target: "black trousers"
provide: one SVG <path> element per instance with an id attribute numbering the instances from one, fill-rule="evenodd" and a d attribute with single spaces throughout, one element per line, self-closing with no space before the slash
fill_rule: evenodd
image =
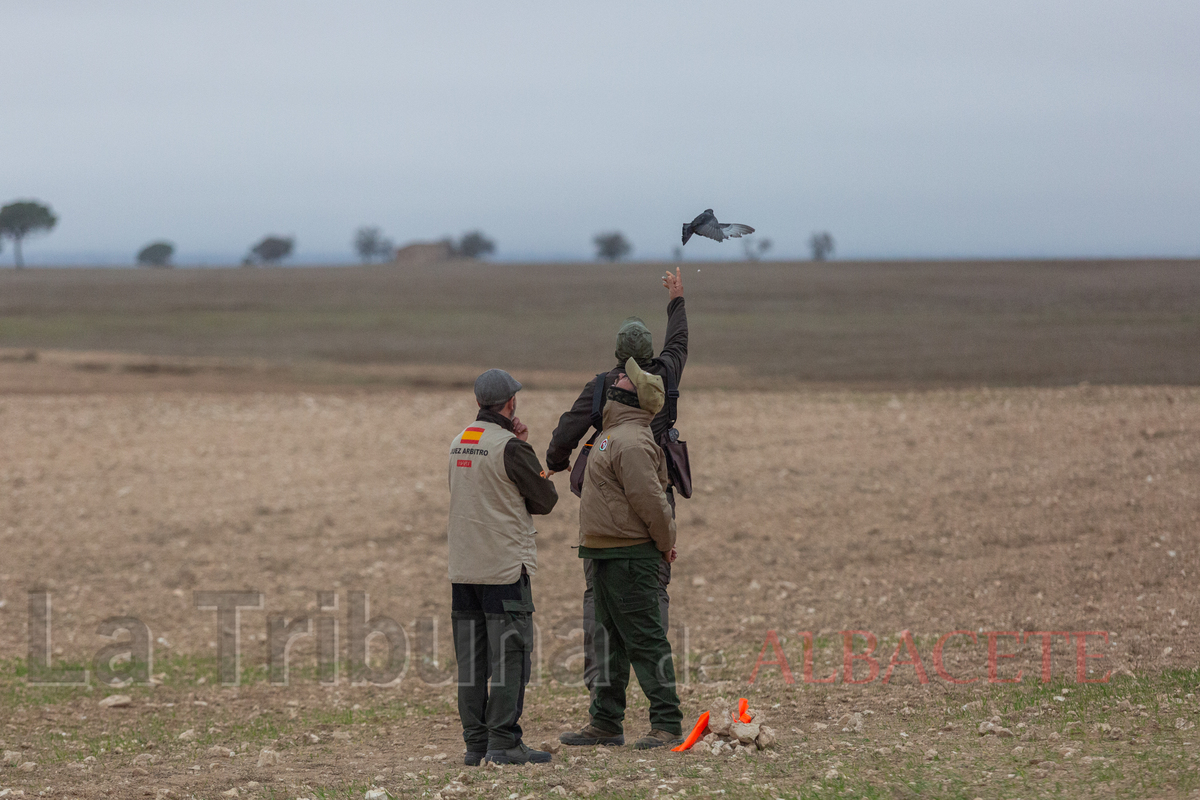
<path id="1" fill-rule="evenodd" d="M 519 722 L 523 709 L 525 688 L 530 678 L 533 637 L 531 614 L 534 610 L 529 576 L 524 573 L 516 583 L 504 585 L 452 584 L 452 623 L 458 669 L 458 707 L 467 751 L 509 750 L 521 743 L 522 731 Z"/>

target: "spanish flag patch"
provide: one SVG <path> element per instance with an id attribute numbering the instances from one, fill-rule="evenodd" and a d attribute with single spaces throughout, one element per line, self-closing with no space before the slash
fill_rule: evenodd
<path id="1" fill-rule="evenodd" d="M 483 428 L 476 427 L 466 428 L 459 443 L 466 444 L 478 444 L 484 431 Z"/>

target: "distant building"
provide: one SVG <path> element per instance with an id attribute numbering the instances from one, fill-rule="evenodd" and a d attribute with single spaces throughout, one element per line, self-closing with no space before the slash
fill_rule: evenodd
<path id="1" fill-rule="evenodd" d="M 397 249 L 394 258 L 395 264 L 408 265 L 426 264 L 450 260 L 455 256 L 452 243 L 448 240 L 433 242 L 414 242 Z"/>

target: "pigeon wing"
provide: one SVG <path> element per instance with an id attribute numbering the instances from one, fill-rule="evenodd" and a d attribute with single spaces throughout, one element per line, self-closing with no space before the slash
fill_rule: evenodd
<path id="1" fill-rule="evenodd" d="M 731 226 L 721 224 L 717 222 L 716 218 L 710 215 L 706 215 L 708 218 L 699 224 L 693 223 L 694 232 L 699 235 L 712 239 L 719 242 L 729 237 L 726 229 Z"/>
<path id="2" fill-rule="evenodd" d="M 747 225 L 736 223 L 727 223 L 719 225 L 723 232 L 725 237 L 732 238 L 739 238 L 744 235 L 750 234 L 755 232 L 754 228 Z"/>

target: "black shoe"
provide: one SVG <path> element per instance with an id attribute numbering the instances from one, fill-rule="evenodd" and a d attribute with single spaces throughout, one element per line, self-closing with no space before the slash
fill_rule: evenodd
<path id="1" fill-rule="evenodd" d="M 561 733 L 558 740 L 566 745 L 575 746 L 620 746 L 624 744 L 624 734 L 608 732 L 588 723 L 581 731 Z"/>
<path id="2" fill-rule="evenodd" d="M 532 763 L 536 764 L 549 763 L 553 756 L 549 752 L 531 749 L 522 742 L 507 750 L 489 749 L 483 757 L 483 761 L 502 765 L 509 764 L 519 764 Z"/>
<path id="3" fill-rule="evenodd" d="M 656 729 L 652 729 L 648 735 L 639 739 L 634 743 L 633 748 L 639 750 L 678 745 L 684 741 L 683 736 Z"/>
<path id="4" fill-rule="evenodd" d="M 466 751 L 464 755 L 464 765 L 469 766 L 479 766 L 486 753 L 485 751 Z"/>

